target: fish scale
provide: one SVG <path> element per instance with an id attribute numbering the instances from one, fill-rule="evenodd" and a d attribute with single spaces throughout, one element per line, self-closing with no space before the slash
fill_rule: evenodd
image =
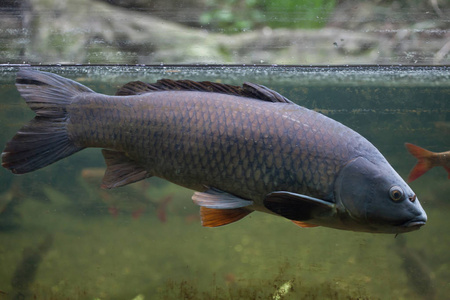
<path id="1" fill-rule="evenodd" d="M 95 94 L 76 102 L 78 107 L 76 111 L 70 112 L 74 130 L 69 132 L 79 140 L 83 140 L 82 147 L 94 147 L 111 148 L 127 152 L 132 159 L 145 164 L 150 174 L 177 181 L 182 185 L 193 188 L 191 181 L 197 183 L 200 176 L 211 175 L 211 181 L 204 177 L 200 180 L 204 185 L 215 186 L 232 175 L 237 181 L 234 186 L 225 188 L 244 198 L 253 198 L 256 190 L 257 181 L 254 170 L 260 170 L 262 165 L 265 188 L 257 195 L 261 199 L 270 191 L 276 189 L 294 189 L 309 193 L 314 192 L 314 196 L 324 196 L 315 191 L 323 191 L 327 194 L 333 181 L 327 175 L 323 181 L 318 180 L 319 172 L 328 170 L 328 174 L 336 172 L 335 166 L 323 164 L 319 169 L 311 155 L 299 160 L 291 157 L 296 144 L 301 144 L 302 140 L 307 142 L 307 152 L 317 151 L 311 144 L 316 143 L 316 135 L 310 133 L 316 124 L 311 124 L 303 134 L 304 138 L 299 134 L 299 140 L 287 138 L 284 132 L 290 132 L 298 121 L 277 117 L 276 110 L 281 104 L 267 103 L 260 103 L 254 100 L 245 100 L 253 105 L 243 106 L 236 100 L 237 96 L 219 95 L 212 97 L 206 93 L 187 92 L 177 95 L 189 100 L 168 101 L 165 92 L 144 94 L 139 101 L 125 101 L 132 107 L 137 107 L 128 111 L 117 104 L 125 102 L 123 97 L 110 97 L 101 107 L 96 103 Z M 292 176 L 288 176 L 292 168 L 304 170 L 301 181 L 292 180 Z M 266 106 L 261 117 L 248 118 L 249 113 L 256 105 L 260 110 Z M 87 135 L 84 129 L 99 126 L 93 132 L 104 132 L 100 136 L 96 134 L 93 139 Z M 147 141 L 143 149 L 134 142 L 137 136 Z M 134 128 L 141 128 L 140 132 L 127 135 L 118 135 L 122 132 L 132 132 Z M 143 114 L 137 118 L 131 118 L 129 114 L 139 110 Z M 177 169 L 186 170 L 186 179 L 179 172 L 175 177 L 173 173 Z M 90 121 L 94 114 L 97 120 L 109 120 L 103 124 Z M 153 120 L 143 125 L 139 124 L 141 119 Z M 154 166 L 154 157 L 160 157 L 160 163 Z M 74 124 L 86 124 L 79 131 Z M 223 128 L 222 136 L 214 133 L 221 131 L 217 128 Z M 305 168 L 301 168 L 300 164 L 294 161 L 302 161 Z M 152 102 L 151 108 L 147 108 L 147 102 Z"/>

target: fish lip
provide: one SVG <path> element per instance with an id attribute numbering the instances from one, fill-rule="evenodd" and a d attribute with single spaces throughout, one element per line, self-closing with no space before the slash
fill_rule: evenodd
<path id="1" fill-rule="evenodd" d="M 424 225 L 426 224 L 426 220 L 425 220 L 422 218 L 415 218 L 417 219 L 413 219 L 401 225 L 401 227 L 409 228 L 410 229 L 414 228 L 418 229 Z"/>

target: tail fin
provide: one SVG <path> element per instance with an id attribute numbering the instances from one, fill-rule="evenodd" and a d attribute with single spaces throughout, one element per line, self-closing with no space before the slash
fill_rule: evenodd
<path id="1" fill-rule="evenodd" d="M 428 150 L 422 148 L 413 144 L 405 143 L 407 149 L 412 155 L 418 159 L 418 161 L 411 171 L 408 178 L 408 182 L 411 182 L 418 178 L 429 170 L 434 167 L 430 157 L 433 157 L 434 153 Z"/>
<path id="2" fill-rule="evenodd" d="M 2 154 L 2 166 L 17 174 L 27 173 L 44 167 L 83 149 L 83 147 L 78 147 L 71 141 L 67 131 L 67 113 L 66 108 L 77 94 L 94 91 L 76 82 L 51 73 L 32 70 L 20 70 L 17 74 L 16 87 L 30 108 L 35 112 L 37 116 L 27 124 L 21 128 L 11 140 L 7 144 Z"/>

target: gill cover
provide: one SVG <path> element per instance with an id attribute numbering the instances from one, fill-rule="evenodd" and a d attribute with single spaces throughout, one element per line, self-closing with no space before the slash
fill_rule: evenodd
<path id="1" fill-rule="evenodd" d="M 364 220 L 366 217 L 366 211 L 368 202 L 367 195 L 369 195 L 372 188 L 371 185 L 370 175 L 371 171 L 370 164 L 364 157 L 358 157 L 346 165 L 340 172 L 336 181 L 336 195 L 338 207 L 338 210 L 345 211 L 349 214 L 352 219 L 359 220 Z"/>

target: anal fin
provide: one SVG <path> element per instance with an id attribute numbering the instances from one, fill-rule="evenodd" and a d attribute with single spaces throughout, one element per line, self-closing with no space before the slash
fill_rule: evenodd
<path id="1" fill-rule="evenodd" d="M 138 165 L 135 161 L 131 159 L 123 152 L 109 150 L 103 149 L 102 151 L 107 167 L 102 183 L 101 187 L 108 189 L 114 188 L 126 185 L 150 177 L 147 171 L 143 167 Z"/>
<path id="2" fill-rule="evenodd" d="M 227 209 L 214 209 L 201 206 L 200 210 L 202 226 L 207 227 L 216 227 L 226 225 L 237 221 L 243 218 L 253 211 L 245 208 Z"/>

